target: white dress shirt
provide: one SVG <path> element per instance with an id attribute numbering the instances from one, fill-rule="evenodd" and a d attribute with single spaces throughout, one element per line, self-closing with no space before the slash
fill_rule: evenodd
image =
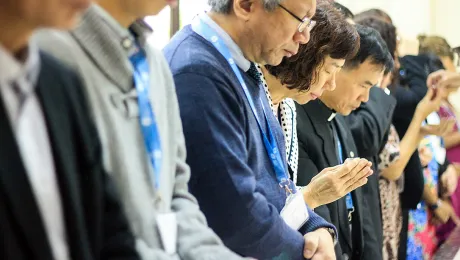
<path id="1" fill-rule="evenodd" d="M 39 49 L 31 44 L 26 53 L 24 63 L 14 57 L 0 45 L 0 90 L 20 152 L 36 202 L 40 211 L 44 226 L 47 233 L 54 259 L 59 260 L 70 260 L 65 230 L 63 211 L 53 157 L 44 114 L 34 89 L 37 84 L 40 68 Z"/>

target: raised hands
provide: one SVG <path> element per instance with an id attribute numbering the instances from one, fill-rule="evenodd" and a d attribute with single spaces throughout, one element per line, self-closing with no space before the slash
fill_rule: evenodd
<path id="1" fill-rule="evenodd" d="M 331 203 L 341 198 L 350 192 L 366 184 L 367 183 L 367 179 L 373 172 L 371 168 L 372 164 L 368 160 L 356 158 L 357 159 L 347 159 L 344 164 L 333 167 L 326 168 L 313 178 L 309 184 L 301 190 L 303 193 L 305 201 L 310 208 L 315 208 L 319 206 Z"/>
<path id="2" fill-rule="evenodd" d="M 427 86 L 430 87 L 436 86 L 438 88 L 454 89 L 454 90 L 460 87 L 460 75 L 459 73 L 444 71 L 446 70 L 440 70 L 435 72 L 434 72 L 429 75 L 427 81 Z"/>

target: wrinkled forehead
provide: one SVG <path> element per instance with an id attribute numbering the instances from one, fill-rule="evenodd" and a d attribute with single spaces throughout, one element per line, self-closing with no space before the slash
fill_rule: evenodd
<path id="1" fill-rule="evenodd" d="M 373 86 L 377 84 L 384 73 L 384 66 L 375 64 L 363 63 L 358 68 L 355 72 L 355 76 L 356 78 L 359 82 L 361 84 L 369 85 L 370 87 Z"/>
<path id="2" fill-rule="evenodd" d="M 382 65 L 373 64 L 367 61 L 353 68 L 347 68 L 340 71 L 341 75 L 346 76 L 348 79 L 357 84 L 371 87 L 379 82 L 380 78 L 383 76 L 384 70 L 384 66 Z"/>

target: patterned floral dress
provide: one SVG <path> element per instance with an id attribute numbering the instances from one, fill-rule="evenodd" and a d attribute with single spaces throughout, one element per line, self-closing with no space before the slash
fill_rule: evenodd
<path id="1" fill-rule="evenodd" d="M 402 216 L 399 195 L 402 185 L 401 181 L 394 181 L 386 179 L 380 175 L 379 184 L 382 214 L 383 236 L 383 246 L 382 255 L 384 260 L 397 260 L 399 245 L 399 238 L 402 226 Z M 391 125 L 390 132 L 387 143 L 379 156 L 379 162 L 378 169 L 380 173 L 385 169 L 389 167 L 389 165 L 399 158 L 400 153 L 399 144 L 400 142 L 399 137 L 393 125 Z M 402 176 L 399 180 L 403 180 Z"/>
<path id="2" fill-rule="evenodd" d="M 436 227 L 430 223 L 431 213 L 423 201 L 418 204 L 417 209 L 409 211 L 409 220 L 407 252 L 407 260 L 431 260 L 437 248 Z M 425 185 L 428 185 L 432 191 L 437 192 L 438 180 L 438 171 L 439 165 L 434 155 L 426 168 L 425 168 L 423 173 L 424 175 Z M 433 147 L 434 138 L 440 138 L 433 136 L 428 136 L 423 139 L 421 145 L 424 145 L 430 149 L 435 156 L 435 150 Z"/>
<path id="3" fill-rule="evenodd" d="M 450 220 L 445 224 L 437 227 L 437 236 L 440 244 L 442 244 L 449 236 L 456 227 L 456 226 L 452 220 Z M 453 131 L 460 131 L 460 117 L 457 118 L 453 111 L 453 107 L 449 104 L 445 104 L 447 105 L 442 106 L 438 112 L 439 116 L 446 119 L 456 119 L 456 124 Z M 451 197 L 450 200 L 455 211 L 457 216 L 460 216 L 460 180 L 459 180 L 456 191 L 454 193 Z M 448 160 L 452 163 L 460 163 L 460 145 L 455 146 L 447 150 L 447 156 Z"/>

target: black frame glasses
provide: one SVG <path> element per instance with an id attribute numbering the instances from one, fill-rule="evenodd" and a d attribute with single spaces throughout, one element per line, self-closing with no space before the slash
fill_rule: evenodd
<path id="1" fill-rule="evenodd" d="M 309 32 L 313 29 L 317 22 L 307 17 L 303 18 L 303 19 L 299 17 L 282 5 L 280 4 L 277 5 L 280 7 L 293 17 L 300 22 L 300 23 L 297 29 L 299 33 L 303 33 L 307 27 Z"/>

